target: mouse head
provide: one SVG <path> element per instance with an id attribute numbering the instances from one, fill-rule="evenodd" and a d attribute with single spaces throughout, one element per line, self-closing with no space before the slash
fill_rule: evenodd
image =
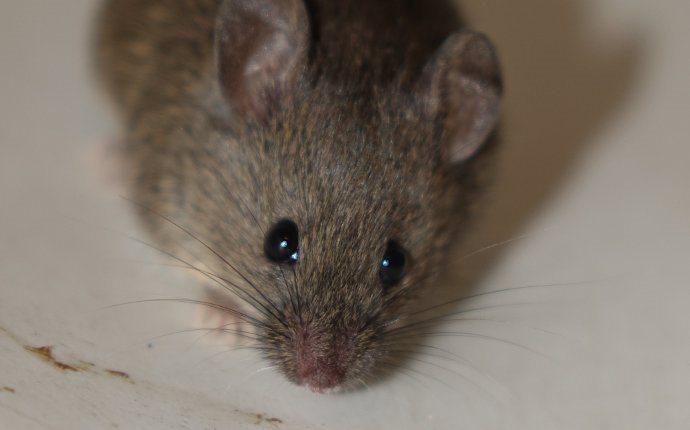
<path id="1" fill-rule="evenodd" d="M 245 197 L 240 204 L 246 221 L 236 221 L 226 237 L 245 246 L 226 246 L 224 252 L 231 261 L 253 261 L 245 265 L 238 263 L 257 308 L 262 351 L 294 382 L 321 391 L 354 383 L 370 376 L 387 357 L 390 349 L 389 329 L 400 319 L 411 293 L 428 283 L 443 262 L 446 247 L 457 224 L 458 203 L 466 200 L 466 184 L 459 179 L 492 131 L 497 119 L 501 88 L 499 66 L 491 44 L 484 36 L 470 31 L 454 33 L 440 46 L 413 84 L 378 85 L 363 96 L 362 86 L 316 78 L 309 63 L 310 35 L 308 14 L 301 0 L 226 0 L 217 26 L 216 49 L 218 80 L 226 103 L 237 125 L 228 141 L 237 148 L 223 173 Z"/>

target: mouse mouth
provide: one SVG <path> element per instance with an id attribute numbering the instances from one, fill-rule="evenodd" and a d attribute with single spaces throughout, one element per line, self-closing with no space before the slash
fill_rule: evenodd
<path id="1" fill-rule="evenodd" d="M 312 392 L 316 394 L 333 394 L 338 392 L 342 390 L 342 385 L 343 379 L 335 379 L 330 375 L 324 375 L 316 378 L 312 378 L 307 381 L 302 383 L 301 385 L 307 388 Z"/>
<path id="2" fill-rule="evenodd" d="M 313 392 L 322 394 L 333 391 L 340 387 L 346 379 L 347 369 L 344 363 L 334 358 L 334 356 L 328 357 L 318 357 L 311 351 L 309 352 L 302 352 L 297 362 L 297 379 L 299 384 L 307 387 Z"/>

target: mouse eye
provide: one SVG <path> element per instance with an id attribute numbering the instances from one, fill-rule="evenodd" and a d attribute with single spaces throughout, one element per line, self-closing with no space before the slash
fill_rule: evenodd
<path id="1" fill-rule="evenodd" d="M 381 261 L 379 271 L 379 276 L 381 283 L 385 286 L 392 286 L 398 283 L 403 277 L 405 269 L 406 258 L 404 249 L 395 242 L 389 242 L 383 258 Z"/>
<path id="2" fill-rule="evenodd" d="M 298 229 L 295 223 L 289 220 L 282 220 L 275 224 L 267 234 L 264 245 L 264 251 L 267 258 L 273 262 L 284 264 L 295 264 L 299 259 L 298 234 Z"/>

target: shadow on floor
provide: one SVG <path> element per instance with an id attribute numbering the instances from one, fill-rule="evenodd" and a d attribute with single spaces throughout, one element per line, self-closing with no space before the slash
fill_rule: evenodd
<path id="1" fill-rule="evenodd" d="M 453 253 L 454 271 L 448 274 L 433 294 L 426 294 L 416 307 L 420 309 L 430 305 L 469 295 L 483 277 L 499 262 L 506 247 L 497 247 L 469 258 L 462 257 L 480 248 L 524 234 L 523 227 L 557 191 L 573 165 L 597 135 L 625 104 L 635 84 L 644 55 L 644 39 L 640 34 L 630 31 L 631 37 L 612 40 L 598 37 L 587 17 L 588 12 L 586 2 L 559 0 L 496 0 L 489 2 L 478 0 L 463 0 L 470 26 L 489 35 L 498 48 L 502 63 L 506 88 L 496 176 L 484 199 L 484 205 L 463 242 Z M 457 304 L 435 313 L 442 314 L 458 308 Z"/>

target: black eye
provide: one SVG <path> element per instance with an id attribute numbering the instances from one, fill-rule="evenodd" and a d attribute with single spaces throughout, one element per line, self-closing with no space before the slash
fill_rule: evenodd
<path id="1" fill-rule="evenodd" d="M 380 263 L 379 276 L 380 280 L 384 286 L 392 286 L 398 283 L 402 278 L 404 274 L 406 259 L 405 252 L 395 241 L 389 242 L 383 258 Z"/>
<path id="2" fill-rule="evenodd" d="M 264 251 L 267 258 L 275 263 L 288 264 L 294 264 L 299 260 L 298 229 L 295 223 L 289 220 L 282 220 L 273 226 L 266 237 L 264 245 Z"/>

